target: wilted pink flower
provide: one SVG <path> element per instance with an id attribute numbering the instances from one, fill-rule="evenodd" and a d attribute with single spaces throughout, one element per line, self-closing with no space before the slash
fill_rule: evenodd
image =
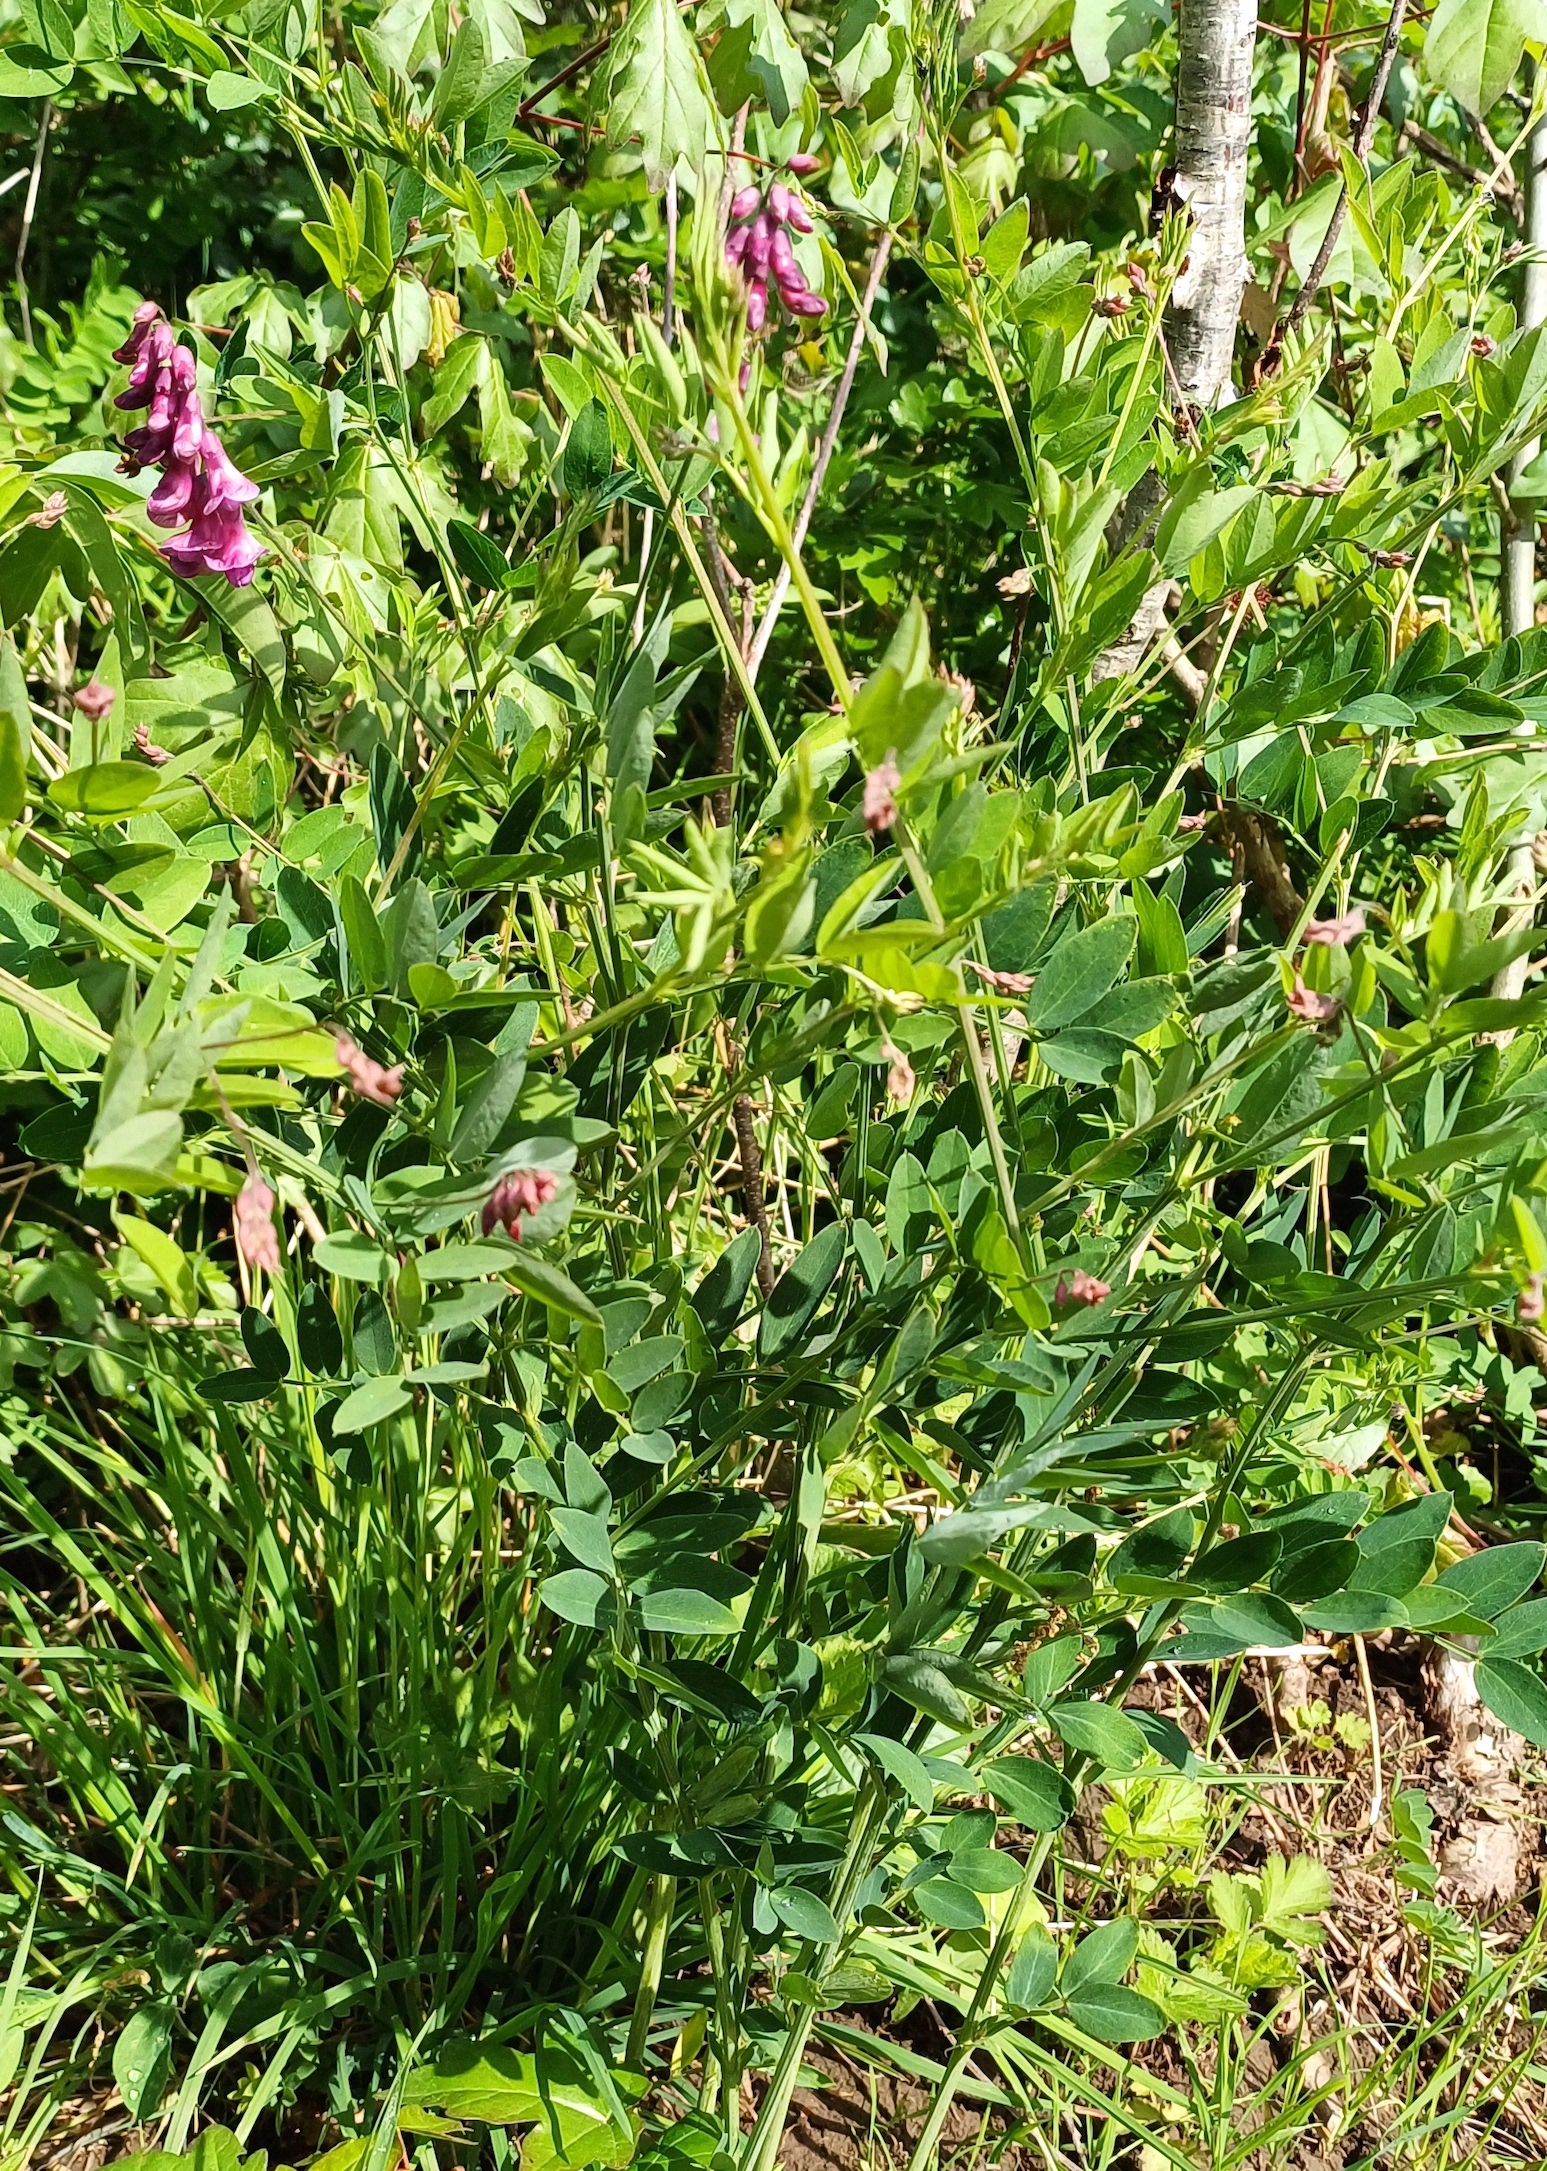
<path id="1" fill-rule="evenodd" d="M 63 490 L 56 490 L 48 495 L 38 510 L 26 516 L 25 524 L 44 529 L 53 527 L 68 513 L 70 500 Z"/>
<path id="2" fill-rule="evenodd" d="M 1540 1272 L 1530 1275 L 1525 1286 L 1518 1294 L 1515 1307 L 1517 1320 L 1526 1324 L 1539 1323 L 1547 1310 L 1547 1301 L 1544 1297 L 1544 1277 Z"/>
<path id="3" fill-rule="evenodd" d="M 889 831 L 897 819 L 896 793 L 901 787 L 902 777 L 890 754 L 886 760 L 868 773 L 865 780 L 862 803 L 862 813 L 866 828 L 873 834 Z"/>
<path id="4" fill-rule="evenodd" d="M 816 156 L 808 152 L 797 152 L 789 157 L 785 162 L 788 170 L 799 177 L 804 177 L 817 170 L 820 162 Z"/>
<path id="5" fill-rule="evenodd" d="M 882 1053 L 888 1062 L 887 1092 L 890 1099 L 900 1105 L 905 1105 L 911 1101 L 916 1085 L 916 1074 L 906 1054 L 888 1038 L 882 1043 Z"/>
<path id="6" fill-rule="evenodd" d="M 382 1065 L 358 1047 L 346 1033 L 338 1031 L 335 1041 L 335 1052 L 351 1089 L 358 1095 L 381 1106 L 390 1107 L 402 1093 L 404 1065 L 388 1067 Z"/>
<path id="7" fill-rule="evenodd" d="M 1336 997 L 1308 988 L 1296 971 L 1293 989 L 1286 999 L 1287 1006 L 1292 1014 L 1308 1022 L 1322 1024 L 1337 1014 L 1340 1004 Z"/>
<path id="8" fill-rule="evenodd" d="M 167 749 L 151 741 L 147 725 L 142 722 L 136 726 L 133 742 L 137 751 L 154 766 L 159 767 L 168 763 L 172 757 Z"/>
<path id="9" fill-rule="evenodd" d="M 1023 972 L 992 969 L 970 958 L 963 961 L 972 972 L 976 974 L 985 985 L 998 993 L 1009 996 L 1027 994 L 1033 985 L 1033 976 Z"/>
<path id="10" fill-rule="evenodd" d="M 1093 1306 L 1100 1304 L 1111 1294 L 1110 1285 L 1082 1269 L 1076 1268 L 1067 1280 L 1061 1275 L 1055 1289 L 1055 1301 L 1060 1307 L 1072 1302 Z"/>
<path id="11" fill-rule="evenodd" d="M 1177 827 L 1180 833 L 1194 833 L 1202 831 L 1206 825 L 1207 816 L 1201 813 L 1191 813 L 1178 816 Z"/>
<path id="12" fill-rule="evenodd" d="M 179 344 L 156 304 L 147 302 L 137 310 L 131 333 L 114 358 L 129 365 L 129 382 L 115 402 L 122 409 L 147 409 L 146 421 L 124 437 L 125 468 L 134 472 L 147 465 L 161 465 L 162 476 L 146 504 L 151 522 L 166 528 L 189 526 L 163 546 L 163 556 L 183 576 L 221 573 L 232 586 L 247 586 L 263 551 L 245 524 L 242 507 L 258 497 L 258 487 L 238 470 L 206 422 L 197 390 L 197 368 L 193 355 Z"/>
<path id="13" fill-rule="evenodd" d="M 74 695 L 74 707 L 91 722 L 100 722 L 109 714 L 115 703 L 117 696 L 115 690 L 94 677 Z"/>
<path id="14" fill-rule="evenodd" d="M 557 1195 L 560 1178 L 551 1170 L 528 1169 L 510 1172 L 499 1180 L 483 1206 L 481 1222 L 484 1235 L 489 1236 L 497 1225 L 503 1225 L 515 1242 L 522 1240 L 522 1217 L 534 1215 Z"/>
<path id="15" fill-rule="evenodd" d="M 280 1262 L 278 1235 L 274 1220 L 275 1193 L 257 1173 L 251 1173 L 235 1201 L 233 1224 L 238 1252 L 249 1266 L 273 1274 L 279 1270 Z"/>
<path id="16" fill-rule="evenodd" d="M 1364 933 L 1366 928 L 1366 917 L 1362 908 L 1354 907 L 1345 913 L 1324 919 L 1310 921 L 1304 931 L 1304 941 L 1308 944 L 1317 944 L 1330 947 L 1346 945 Z"/>

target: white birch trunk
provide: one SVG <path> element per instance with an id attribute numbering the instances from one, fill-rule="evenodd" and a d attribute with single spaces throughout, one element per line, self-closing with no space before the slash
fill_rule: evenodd
<path id="1" fill-rule="evenodd" d="M 1230 391 L 1235 333 L 1248 272 L 1244 230 L 1256 14 L 1255 0 L 1181 0 L 1171 193 L 1192 220 L 1184 268 L 1174 284 L 1166 313 L 1164 334 L 1179 392 L 1188 406 L 1203 410 L 1217 405 Z M 1097 660 L 1091 676 L 1097 681 L 1119 677 L 1135 669 L 1163 622 L 1168 583 L 1163 581 L 1146 593 L 1126 634 Z M 1153 472 L 1134 489 L 1115 530 L 1120 543 L 1138 532 L 1158 508 L 1161 493 Z"/>

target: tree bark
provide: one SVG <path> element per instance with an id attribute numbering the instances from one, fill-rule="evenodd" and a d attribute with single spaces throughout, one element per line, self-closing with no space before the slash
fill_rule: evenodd
<path id="1" fill-rule="evenodd" d="M 1190 214 L 1192 225 L 1184 267 L 1174 285 L 1167 312 L 1166 336 L 1177 384 L 1188 402 L 1202 410 L 1214 406 L 1230 386 L 1235 333 L 1248 272 L 1244 235 L 1256 13 L 1255 0 L 1183 0 L 1180 15 L 1171 196 Z"/>
<path id="2" fill-rule="evenodd" d="M 1184 410 L 1208 410 L 1230 391 L 1235 334 L 1248 273 L 1244 233 L 1256 12 L 1255 0 L 1182 0 L 1169 195 L 1192 219 L 1187 254 L 1167 305 L 1164 335 L 1176 388 Z M 1134 671 L 1163 622 L 1168 583 L 1160 582 L 1145 594 L 1126 633 L 1097 659 L 1091 676 L 1098 682 Z M 1154 516 L 1163 493 L 1153 470 L 1131 494 L 1113 527 L 1114 541 L 1120 548 Z"/>
<path id="3" fill-rule="evenodd" d="M 1521 476 L 1540 450 L 1539 441 L 1523 447 L 1509 466 L 1508 481 L 1511 497 L 1502 538 L 1502 615 L 1505 633 L 1522 634 L 1535 623 L 1535 562 L 1536 518 L 1534 502 L 1517 502 L 1513 494 Z M 1529 252 L 1523 271 L 1520 322 L 1526 329 L 1547 322 L 1547 180 L 1547 121 L 1541 122 L 1528 138 L 1523 239 Z"/>

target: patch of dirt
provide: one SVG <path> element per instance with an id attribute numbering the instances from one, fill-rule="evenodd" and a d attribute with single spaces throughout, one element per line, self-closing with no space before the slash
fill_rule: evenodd
<path id="1" fill-rule="evenodd" d="M 878 2045 L 878 2064 L 867 2067 L 829 2043 L 812 2043 L 805 2064 L 827 2077 L 823 2087 L 796 2090 L 779 2152 L 780 2171 L 890 2171 L 907 2161 L 919 2137 L 930 2104 L 930 2086 L 886 2069 L 884 2042 Z M 965 2171 L 977 2166 L 1000 2166 L 1005 2171 L 1021 2171 L 1030 2161 L 1006 2131 L 1002 2113 L 960 2097 L 950 2111 L 940 2143 L 940 2164 Z M 949 2039 L 928 2046 L 938 2061 Z M 856 2015 L 843 2016 L 849 2026 L 863 2026 Z"/>

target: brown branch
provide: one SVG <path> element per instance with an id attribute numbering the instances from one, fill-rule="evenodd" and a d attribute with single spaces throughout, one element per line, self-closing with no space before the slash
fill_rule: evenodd
<path id="1" fill-rule="evenodd" d="M 758 1229 L 760 1249 L 756 1272 L 759 1289 L 766 1301 L 775 1284 L 770 1227 L 765 1200 L 762 1157 L 756 1136 L 753 1105 L 749 1096 L 743 1093 L 734 1097 L 733 1114 L 740 1164 L 743 1207 L 749 1223 Z"/>
<path id="2" fill-rule="evenodd" d="M 838 387 L 835 392 L 807 489 L 792 533 L 797 554 L 804 543 L 834 449 L 863 348 L 867 324 L 889 259 L 893 236 L 889 231 L 881 235 L 874 253 Z M 792 579 L 786 562 L 776 576 L 765 613 L 748 656 L 749 670 L 754 678 L 765 654 Z"/>
<path id="3" fill-rule="evenodd" d="M 1284 338 L 1301 324 L 1325 275 L 1340 234 L 1347 207 L 1349 191 L 1346 175 L 1320 248 L 1287 316 L 1277 327 L 1263 361 L 1263 375 L 1272 375 L 1278 366 Z M 1354 156 L 1367 175 L 1370 148 L 1396 53 L 1407 8 L 1407 0 L 1394 0 L 1370 92 L 1362 109 L 1352 146 Z"/>

